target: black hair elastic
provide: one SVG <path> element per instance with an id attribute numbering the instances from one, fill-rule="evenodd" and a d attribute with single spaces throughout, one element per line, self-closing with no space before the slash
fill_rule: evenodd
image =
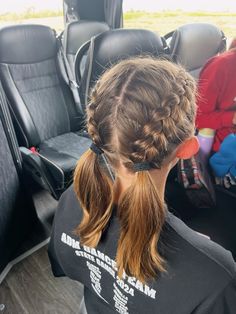
<path id="1" fill-rule="evenodd" d="M 97 155 L 102 155 L 104 153 L 102 149 L 97 146 L 93 141 L 91 145 L 90 144 L 90 149 Z"/>
<path id="2" fill-rule="evenodd" d="M 151 163 L 147 161 L 143 161 L 145 162 L 135 163 L 133 164 L 133 168 L 134 172 L 138 172 L 143 171 L 151 170 L 153 167 Z"/>

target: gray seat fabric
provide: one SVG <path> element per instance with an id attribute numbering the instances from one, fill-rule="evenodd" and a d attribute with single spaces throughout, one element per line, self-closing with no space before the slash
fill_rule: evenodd
<path id="1" fill-rule="evenodd" d="M 92 37 L 97 35 L 110 29 L 108 25 L 106 23 L 102 22 L 94 21 L 80 20 L 78 21 L 72 22 L 66 25 L 65 30 L 63 36 L 63 45 L 65 53 L 66 56 L 71 69 L 72 73 L 74 73 L 74 62 L 75 56 L 78 50 L 85 42 L 89 41 Z M 85 61 L 85 59 L 83 63 L 84 65 Z M 81 70 L 83 73 L 83 68 Z"/>
<path id="2" fill-rule="evenodd" d="M 8 98 L 13 117 L 18 139 L 20 145 L 29 148 L 33 146 L 38 149 L 43 161 L 47 160 L 46 165 L 53 177 L 55 182 L 55 189 L 60 189 L 63 191 L 67 184 L 67 177 L 71 175 L 72 169 L 81 155 L 90 146 L 90 140 L 77 133 L 83 129 L 83 117 L 79 115 L 76 109 L 71 92 L 60 75 L 57 63 L 57 50 L 58 48 L 55 33 L 49 27 L 38 25 L 18 25 L 0 29 L 0 73 L 4 88 Z M 64 154 L 58 146 L 61 142 L 62 138 L 67 139 L 63 142 L 66 146 L 66 154 Z M 73 156 L 69 154 L 72 150 L 71 145 L 79 145 L 77 151 L 73 150 Z M 46 154 L 44 157 L 44 150 L 46 146 Z M 58 177 L 58 170 L 62 175 Z"/>
<path id="3" fill-rule="evenodd" d="M 16 97 L 21 97 L 20 102 L 30 116 L 31 120 L 34 124 L 35 134 L 33 139 L 32 133 L 27 134 L 29 138 L 30 145 L 36 145 L 40 142 L 63 133 L 70 131 L 70 125 L 71 121 L 74 117 L 69 115 L 67 106 L 73 106 L 73 103 L 69 104 L 63 96 L 58 75 L 56 71 L 55 62 L 53 58 L 39 62 L 30 64 L 2 64 L 2 70 L 8 80 L 11 91 L 15 93 Z M 7 77 L 7 72 L 8 70 L 9 77 Z"/>
<path id="4" fill-rule="evenodd" d="M 173 32 L 172 37 L 170 43 L 170 52 L 172 57 L 174 61 L 182 65 L 197 79 L 202 68 L 209 58 L 210 58 L 226 49 L 226 40 L 224 35 L 222 31 L 216 26 L 211 24 L 205 23 L 193 23 L 191 24 L 187 24 L 180 27 Z"/>

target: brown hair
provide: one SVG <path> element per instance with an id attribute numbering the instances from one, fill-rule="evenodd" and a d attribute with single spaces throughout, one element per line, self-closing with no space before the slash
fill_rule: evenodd
<path id="1" fill-rule="evenodd" d="M 195 101 L 195 84 L 193 79 L 184 69 L 165 60 L 159 60 L 146 57 L 126 60 L 121 62 L 105 72 L 93 90 L 90 103 L 87 110 L 87 121 L 88 133 L 95 144 L 103 150 L 114 170 L 121 163 L 132 173 L 134 163 L 149 161 L 154 168 L 160 168 L 165 160 L 175 150 L 178 145 L 193 134 L 196 110 Z M 158 271 L 165 271 L 164 261 L 157 249 L 157 245 L 163 225 L 165 221 L 166 209 L 164 202 L 160 198 L 157 189 L 148 170 L 135 173 L 133 182 L 120 197 L 117 209 L 120 225 L 120 234 L 116 258 L 119 276 L 122 275 L 123 270 L 142 281 L 155 277 Z M 78 162 L 75 172 L 74 181 L 74 187 L 84 213 L 83 218 L 76 231 L 80 238 L 82 244 L 95 247 L 98 243 L 104 230 L 108 224 L 113 209 L 115 186 L 99 162 L 99 157 L 89 149 Z"/>

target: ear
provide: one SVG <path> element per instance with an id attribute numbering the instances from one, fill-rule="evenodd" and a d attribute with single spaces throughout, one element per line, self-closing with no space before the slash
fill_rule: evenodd
<path id="1" fill-rule="evenodd" d="M 188 139 L 181 144 L 180 144 L 179 148 L 178 148 L 176 153 L 176 157 L 180 159 L 188 159 L 195 155 L 198 151 L 200 146 L 199 143 L 198 138 L 195 136 Z"/>

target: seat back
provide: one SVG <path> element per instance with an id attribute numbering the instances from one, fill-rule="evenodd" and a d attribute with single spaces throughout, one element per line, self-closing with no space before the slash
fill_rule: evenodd
<path id="1" fill-rule="evenodd" d="M 207 61 L 210 58 L 226 49 L 226 39 L 223 32 L 219 28 L 214 25 L 205 23 L 195 23 L 191 24 L 187 24 L 180 27 L 172 33 L 168 33 L 166 37 L 172 37 L 170 41 L 170 52 L 172 57 L 175 62 L 179 63 L 185 67 L 196 79 L 198 79 L 200 71 Z"/>
<path id="2" fill-rule="evenodd" d="M 23 184 L 23 172 L 21 159 L 13 127 L 1 84 L 0 82 L 0 253 L 0 284 L 6 273 L 3 270 L 13 257 L 15 258 L 16 251 L 20 245 L 25 239 L 26 235 L 30 232 L 37 220 L 36 213 L 32 200 Z"/>
<path id="3" fill-rule="evenodd" d="M 120 60 L 135 56 L 149 55 L 157 57 L 164 54 L 163 42 L 159 36 L 151 31 L 138 29 L 117 29 L 105 32 L 97 36 L 92 38 L 88 51 L 88 55 L 83 75 L 81 79 L 80 90 L 80 95 L 82 104 L 87 105 L 88 97 L 90 89 L 105 70 Z M 80 73 L 80 65 L 81 59 L 77 54 L 75 61 L 75 74 L 78 82 L 80 78 L 76 75 Z"/>
<path id="4" fill-rule="evenodd" d="M 109 30 L 109 26 L 105 23 L 101 22 L 91 21 L 80 20 L 78 21 L 67 24 L 63 35 L 63 45 L 65 52 L 66 56 L 71 67 L 72 71 L 74 71 L 74 61 L 77 50 L 87 41 L 91 39 L 92 37 L 108 30 Z"/>
<path id="5" fill-rule="evenodd" d="M 40 25 L 19 25 L 2 28 L 0 31 L 0 75 L 11 109 L 14 119 L 14 123 L 17 130 L 17 134 L 20 145 L 28 147 L 35 146 L 45 140 L 70 131 L 78 129 L 78 117 L 70 91 L 60 76 L 57 66 L 57 44 L 55 32 L 48 27 Z"/>
<path id="6" fill-rule="evenodd" d="M 123 27 L 123 10 L 122 8 L 123 4 L 123 0 L 78 0 L 63 0 L 63 6 L 64 20 L 65 24 L 75 21 L 82 20 L 86 20 L 104 22 L 108 24 L 110 28 L 114 29 L 115 28 L 119 28 Z"/>
<path id="7" fill-rule="evenodd" d="M 68 24 L 66 25 L 65 30 L 63 34 L 63 46 L 65 53 L 66 56 L 71 69 L 72 73 L 74 73 L 74 61 L 77 51 L 83 44 L 89 40 L 94 36 L 99 34 L 105 31 L 109 30 L 109 26 L 106 23 L 95 21 L 80 20 Z"/>

